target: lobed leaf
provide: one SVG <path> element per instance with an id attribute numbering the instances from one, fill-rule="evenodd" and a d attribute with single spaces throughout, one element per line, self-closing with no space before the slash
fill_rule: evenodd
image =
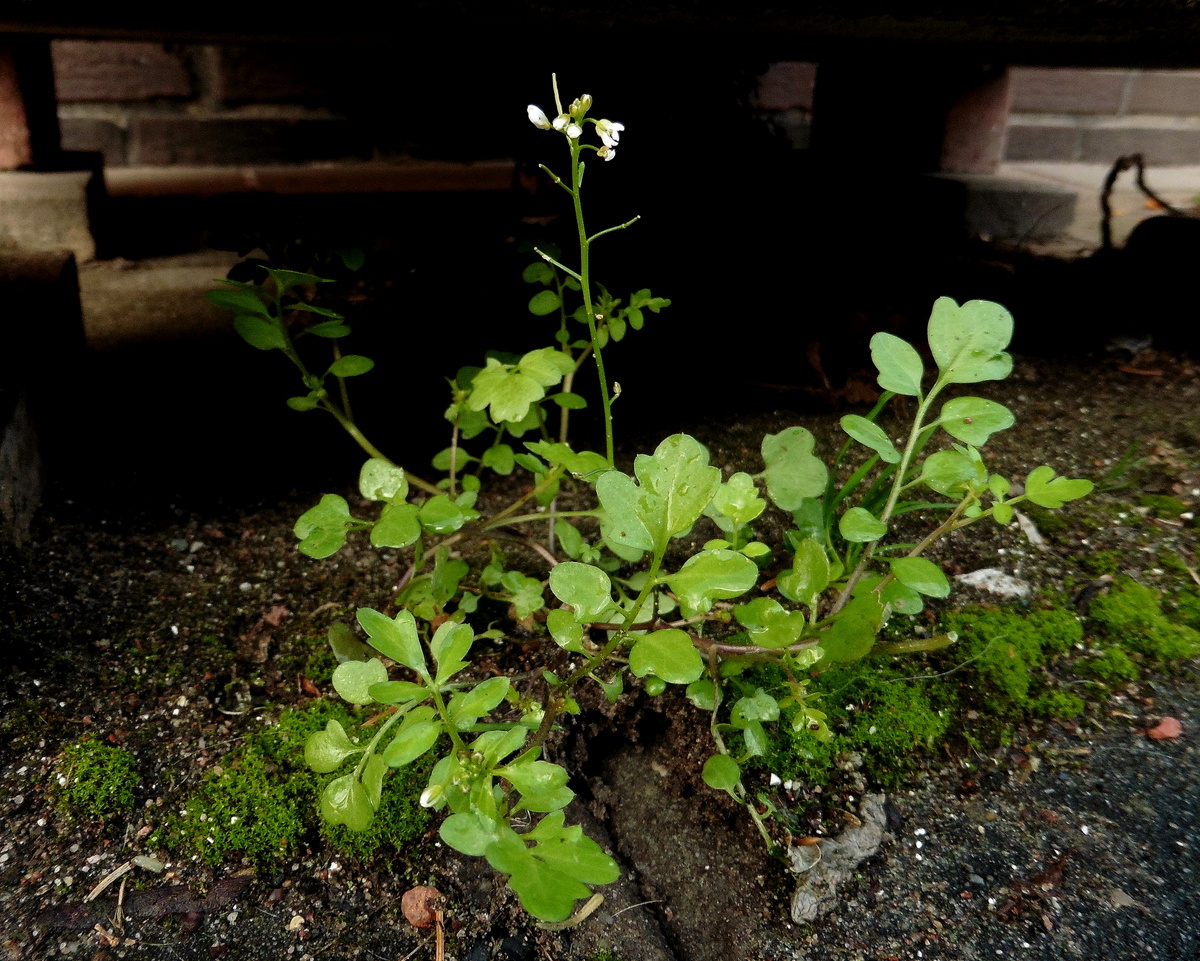
<path id="1" fill-rule="evenodd" d="M 811 432 L 802 427 L 792 427 L 773 435 L 765 435 L 760 449 L 766 467 L 762 473 L 769 495 L 776 505 L 787 512 L 797 510 L 806 498 L 818 498 L 824 494 L 828 475 L 826 465 L 814 455 L 815 440 Z"/>
<path id="2" fill-rule="evenodd" d="M 960 307 L 951 298 L 941 297 L 935 302 L 928 325 L 928 338 L 931 351 L 940 371 L 940 381 L 947 383 L 969 383 L 1006 378 L 1012 371 L 1012 357 L 1004 350 L 1012 338 L 1013 324 L 1011 314 L 998 304 L 979 300 L 968 301 Z"/>

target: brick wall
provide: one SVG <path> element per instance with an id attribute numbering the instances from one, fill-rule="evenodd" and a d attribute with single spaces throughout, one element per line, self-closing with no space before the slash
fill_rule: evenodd
<path id="1" fill-rule="evenodd" d="M 328 45 L 226 46 L 108 41 L 58 40 L 52 45 L 63 149 L 102 152 L 107 166 L 148 165 L 231 165 L 380 159 L 404 153 L 412 144 L 397 142 L 395 118 L 371 109 L 387 91 L 378 88 L 384 65 L 365 63 L 360 51 Z M 377 95 L 364 97 L 356 92 L 366 89 Z"/>
<path id="2" fill-rule="evenodd" d="M 1006 158 L 1011 161 L 1067 161 L 1110 164 L 1121 155 L 1140 151 L 1153 165 L 1200 165 L 1200 71 L 1085 70 L 1075 69 L 1015 68 L 1011 71 L 1013 104 L 1009 122 Z"/>

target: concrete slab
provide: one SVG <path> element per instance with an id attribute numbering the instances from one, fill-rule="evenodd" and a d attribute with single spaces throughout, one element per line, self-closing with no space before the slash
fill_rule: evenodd
<path id="1" fill-rule="evenodd" d="M 47 172 L 7 171 L 0 173 L 0 247 L 19 252 L 48 252 L 69 250 L 81 264 L 95 256 L 95 245 L 91 232 L 88 213 L 88 192 L 93 173 L 85 170 Z"/>
<path id="2" fill-rule="evenodd" d="M 1055 245 L 1064 252 L 1087 252 L 1100 247 L 1102 214 L 1099 197 L 1111 166 L 1106 164 L 1029 162 L 1002 164 L 999 174 L 1074 192 L 1078 197 L 1073 218 Z M 1125 172 L 1118 179 L 1111 200 L 1114 212 L 1112 226 L 1114 243 L 1121 247 L 1137 222 L 1161 214 L 1136 187 L 1133 172 Z M 1146 170 L 1145 178 L 1147 185 L 1169 203 L 1185 208 L 1193 208 L 1200 193 L 1200 166 L 1154 167 Z"/>
<path id="3" fill-rule="evenodd" d="M 1077 195 L 1075 191 L 1058 185 L 1026 179 L 969 173 L 949 173 L 933 175 L 939 179 L 961 183 L 965 189 L 964 225 L 967 235 L 1018 243 L 1049 240 L 1057 237 L 1069 228 L 1074 220 Z"/>

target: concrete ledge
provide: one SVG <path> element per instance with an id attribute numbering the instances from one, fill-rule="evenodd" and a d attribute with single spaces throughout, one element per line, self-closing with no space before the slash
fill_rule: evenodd
<path id="1" fill-rule="evenodd" d="M 1077 194 L 1073 191 L 1047 184 L 981 174 L 935 174 L 935 178 L 962 184 L 965 189 L 964 228 L 968 236 L 982 236 L 989 239 L 1019 242 L 1048 240 L 1065 233 L 1074 221 Z"/>
<path id="2" fill-rule="evenodd" d="M 88 190 L 94 173 L 85 170 L 52 172 L 0 171 L 0 247 L 23 252 L 48 252 L 68 250 L 81 262 L 92 259 L 95 253 L 95 245 L 90 229 L 88 213 Z"/>

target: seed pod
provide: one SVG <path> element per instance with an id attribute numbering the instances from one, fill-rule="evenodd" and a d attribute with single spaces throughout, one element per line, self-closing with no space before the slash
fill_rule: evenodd
<path id="1" fill-rule="evenodd" d="M 437 907 L 442 894 L 435 888 L 428 886 L 419 886 L 406 891 L 402 898 L 402 911 L 405 917 L 415 928 L 427 928 L 433 926 L 437 918 Z"/>

